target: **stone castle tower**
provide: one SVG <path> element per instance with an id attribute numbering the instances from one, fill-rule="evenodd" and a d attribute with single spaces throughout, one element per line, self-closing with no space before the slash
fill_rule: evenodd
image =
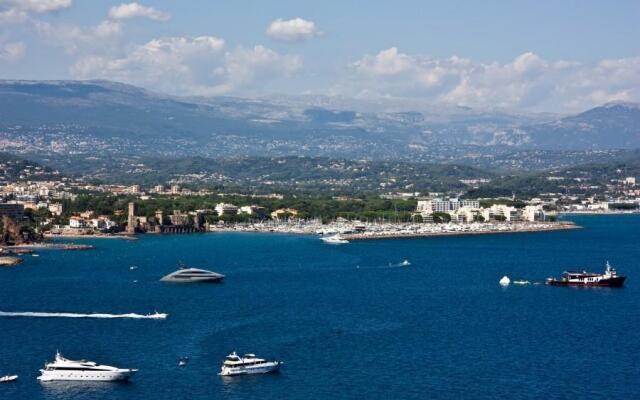
<path id="1" fill-rule="evenodd" d="M 136 210 L 137 210 L 136 204 L 134 202 L 130 202 L 128 205 L 128 216 L 127 233 L 132 234 L 134 234 L 137 226 Z"/>

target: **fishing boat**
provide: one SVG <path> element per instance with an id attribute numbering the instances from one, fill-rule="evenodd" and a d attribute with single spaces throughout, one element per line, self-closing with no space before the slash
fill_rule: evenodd
<path id="1" fill-rule="evenodd" d="M 627 277 L 618 275 L 616 269 L 607 262 L 604 273 L 596 273 L 584 271 L 565 271 L 560 279 L 548 278 L 545 283 L 548 285 L 559 286 L 587 286 L 610 287 L 622 287 Z"/>

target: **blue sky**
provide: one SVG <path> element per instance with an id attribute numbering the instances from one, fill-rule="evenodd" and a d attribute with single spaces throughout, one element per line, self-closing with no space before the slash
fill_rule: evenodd
<path id="1" fill-rule="evenodd" d="M 640 2 L 636 1 L 392 1 L 260 1 L 154 0 L 131 2 L 96 0 L 0 0 L 0 79 L 114 79 L 177 95 L 215 95 L 266 96 L 274 94 L 314 94 L 458 104 L 482 108 L 500 107 L 517 110 L 571 112 L 609 101 L 640 101 Z"/>

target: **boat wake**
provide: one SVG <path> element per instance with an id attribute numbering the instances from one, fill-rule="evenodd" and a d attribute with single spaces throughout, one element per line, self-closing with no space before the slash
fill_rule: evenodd
<path id="1" fill-rule="evenodd" d="M 405 260 L 399 263 L 389 263 L 388 265 L 374 266 L 362 266 L 358 265 L 357 264 L 356 269 L 383 269 L 408 267 L 412 264 L 407 260 Z"/>
<path id="2" fill-rule="evenodd" d="M 166 319 L 169 314 L 163 313 L 157 313 L 144 315 L 135 313 L 119 314 L 91 313 L 92 314 L 70 313 L 60 313 L 38 312 L 8 312 L 0 311 L 0 317 L 16 317 L 39 318 L 87 318 L 110 319 L 116 318 L 127 319 Z"/>

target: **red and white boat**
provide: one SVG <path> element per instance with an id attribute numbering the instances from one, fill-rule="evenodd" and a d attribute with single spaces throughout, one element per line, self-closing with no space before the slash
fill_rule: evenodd
<path id="1" fill-rule="evenodd" d="M 545 283 L 548 285 L 563 286 L 587 286 L 610 287 L 622 287 L 626 278 L 627 277 L 618 275 L 616 270 L 607 261 L 604 273 L 595 273 L 583 271 L 565 271 L 560 279 L 552 278 L 548 278 Z"/>

